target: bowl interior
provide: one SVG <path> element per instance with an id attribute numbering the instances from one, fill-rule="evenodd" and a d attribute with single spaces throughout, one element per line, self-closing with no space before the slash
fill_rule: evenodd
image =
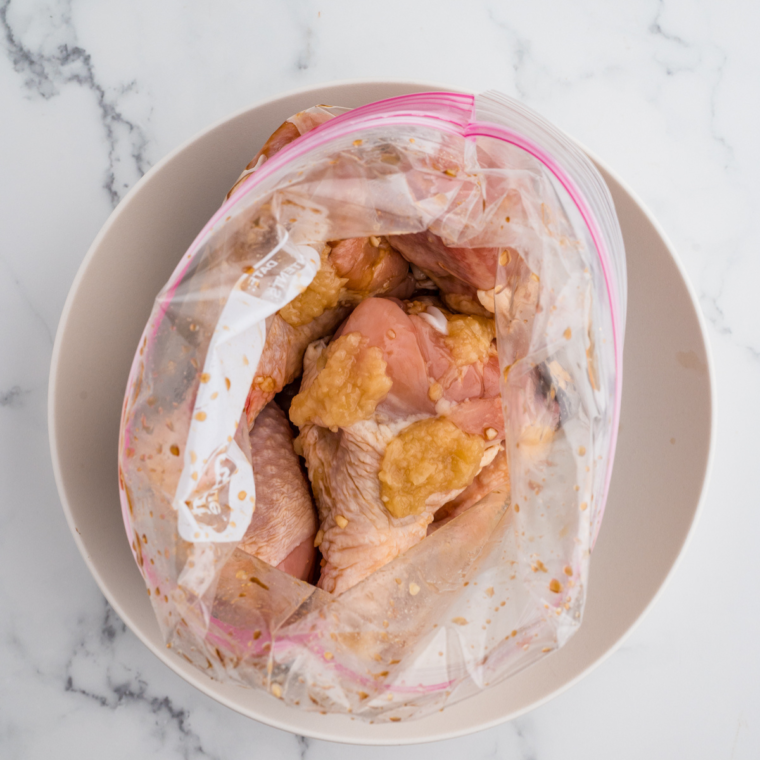
<path id="1" fill-rule="evenodd" d="M 372 725 L 343 716 L 301 712 L 262 692 L 214 682 L 165 648 L 124 532 L 117 483 L 117 439 L 123 395 L 133 354 L 157 293 L 192 240 L 219 205 L 229 187 L 268 135 L 289 115 L 317 103 L 354 106 L 403 93 L 441 88 L 422 83 L 366 82 L 314 87 L 254 106 L 210 128 L 183 145 L 147 174 L 113 213 L 88 252 L 72 288 L 59 327 L 51 371 L 49 419 L 53 463 L 62 504 L 79 549 L 108 600 L 135 634 L 169 667 L 209 695 L 239 712 L 274 726 L 313 737 L 366 744 L 409 743 L 447 738 L 475 731 L 517 716 L 569 686 L 616 647 L 654 599 L 681 552 L 698 508 L 708 469 L 712 431 L 712 397 L 710 363 L 701 321 L 688 285 L 670 247 L 647 213 L 616 178 L 600 166 L 614 198 L 627 247 L 629 292 L 623 400 L 619 441 L 606 514 L 593 557 L 586 609 L 581 629 L 565 647 L 525 671 L 479 695 L 415 722 Z"/>

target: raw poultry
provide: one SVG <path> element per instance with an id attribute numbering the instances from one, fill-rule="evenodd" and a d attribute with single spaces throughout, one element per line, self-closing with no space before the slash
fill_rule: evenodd
<path id="1" fill-rule="evenodd" d="M 345 591 L 424 538 L 437 510 L 459 495 L 498 454 L 504 433 L 493 322 L 487 318 L 454 314 L 435 307 L 433 299 L 405 302 L 388 298 L 371 298 L 359 305 L 329 344 L 324 340 L 313 343 L 306 352 L 301 390 L 290 407 L 290 418 L 301 430 L 297 443 L 305 458 L 319 511 L 320 528 L 315 541 L 322 554 L 322 570 L 318 586 L 335 593 Z"/>
<path id="2" fill-rule="evenodd" d="M 439 235 L 429 231 L 391 236 L 354 238 L 323 244 L 319 270 L 308 289 L 267 321 L 267 339 L 246 403 L 259 500 L 242 548 L 304 580 L 309 576 L 313 553 L 304 549 L 307 533 L 322 556 L 318 586 L 337 594 L 353 586 L 497 489 L 508 492 L 509 480 L 494 317 L 498 294 L 504 339 L 502 349 L 509 365 L 526 352 L 538 301 L 538 282 L 520 257 L 507 249 L 448 247 Z M 295 463 L 296 455 L 273 398 L 301 375 L 300 390 L 289 407 L 290 420 L 301 429 L 294 449 L 306 459 L 311 489 L 300 467 L 286 465 L 290 475 L 287 485 L 262 473 L 261 460 Z M 283 123 L 247 168 L 240 180 L 292 141 L 330 117 L 316 111 Z M 496 282 L 499 264 L 506 275 L 499 286 Z M 315 512 L 307 493 L 313 493 L 319 516 Z M 286 550 L 295 554 L 282 566 Z"/>

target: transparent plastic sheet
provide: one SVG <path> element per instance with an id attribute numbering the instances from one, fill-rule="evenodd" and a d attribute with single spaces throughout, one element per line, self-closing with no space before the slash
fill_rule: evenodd
<path id="1" fill-rule="evenodd" d="M 291 120 L 302 136 L 270 158 L 252 161 L 224 204 L 195 241 L 160 294 L 136 354 L 125 398 L 119 452 L 119 474 L 125 525 L 167 645 L 213 677 L 261 688 L 302 709 L 347 713 L 371 720 L 414 719 L 498 682 L 562 646 L 580 626 L 591 551 L 603 512 L 617 431 L 625 306 L 624 249 L 611 198 L 597 172 L 575 145 L 524 107 L 498 94 L 423 93 L 375 103 L 349 112 L 321 107 Z M 334 595 L 285 574 L 237 548 L 254 510 L 256 495 L 244 406 L 267 334 L 267 319 L 303 291 L 317 272 L 324 242 L 346 238 L 413 233 L 428 230 L 458 249 L 500 248 L 493 296 L 511 489 L 496 491 L 342 594 Z"/>

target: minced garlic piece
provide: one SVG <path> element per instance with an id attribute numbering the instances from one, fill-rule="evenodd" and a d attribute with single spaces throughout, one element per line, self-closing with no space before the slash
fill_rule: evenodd
<path id="1" fill-rule="evenodd" d="M 318 420 L 321 425 L 329 428 L 346 427 L 356 422 L 370 418 L 378 404 L 390 390 L 393 382 L 386 373 L 386 364 L 381 350 L 376 347 L 366 347 L 367 340 L 358 331 L 340 337 L 328 347 L 318 361 L 320 370 L 311 385 L 294 397 L 290 410 L 290 419 L 298 426 Z"/>
<path id="2" fill-rule="evenodd" d="M 443 394 L 443 388 L 439 383 L 435 382 L 430 386 L 428 393 L 429 398 L 433 401 L 436 402 L 442 398 Z"/>
<path id="3" fill-rule="evenodd" d="M 391 515 L 398 518 L 419 514 L 424 510 L 427 499 L 434 494 L 467 487 L 472 481 L 478 471 L 485 447 L 484 438 L 465 433 L 449 420 L 439 417 L 420 420 L 406 428 L 388 444 L 378 477 L 381 485 L 381 499 Z"/>
<path id="4" fill-rule="evenodd" d="M 275 391 L 276 387 L 276 382 L 272 377 L 268 376 L 258 376 L 254 379 L 253 383 L 256 387 L 260 388 L 264 393 L 269 393 Z"/>
<path id="5" fill-rule="evenodd" d="M 314 278 L 305 291 L 279 311 L 279 315 L 289 324 L 294 327 L 305 325 L 318 317 L 328 309 L 335 307 L 338 303 L 343 288 L 348 280 L 338 277 L 329 259 L 330 247 L 325 245 L 321 253 L 321 266 Z"/>
<path id="6" fill-rule="evenodd" d="M 489 290 L 477 290 L 477 296 L 479 301 L 488 312 L 495 313 L 495 289 L 493 288 Z"/>
<path id="7" fill-rule="evenodd" d="M 488 313 L 483 306 L 477 299 L 466 294 L 452 293 L 443 293 L 441 297 L 445 305 L 456 312 L 463 314 L 485 316 L 482 312 Z"/>
<path id="8" fill-rule="evenodd" d="M 491 343 L 495 336 L 495 325 L 493 319 L 477 316 L 454 315 L 448 321 L 449 334 L 444 338 L 445 343 L 451 352 L 453 358 L 458 366 L 464 366 L 488 359 Z"/>
<path id="9" fill-rule="evenodd" d="M 436 302 L 415 300 L 410 301 L 406 301 L 406 312 L 410 315 L 417 315 L 427 313 L 429 307 L 434 306 L 439 311 L 445 315 L 450 317 L 450 313 L 436 306 Z"/>

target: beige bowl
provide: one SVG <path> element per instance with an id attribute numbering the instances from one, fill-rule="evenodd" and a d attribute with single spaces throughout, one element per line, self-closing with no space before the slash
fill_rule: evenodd
<path id="1" fill-rule="evenodd" d="M 564 648 L 512 678 L 472 698 L 415 722 L 372 725 L 344 716 L 302 712 L 262 692 L 214 682 L 165 647 L 122 525 L 117 479 L 117 440 L 123 395 L 133 354 L 157 292 L 244 166 L 274 128 L 294 112 L 318 103 L 354 106 L 405 93 L 443 88 L 426 83 L 352 82 L 309 88 L 255 105 L 205 130 L 166 157 L 141 179 L 112 214 L 87 253 L 68 296 L 57 333 L 50 374 L 49 421 L 52 458 L 59 493 L 74 539 L 104 595 L 129 627 L 159 659 L 206 694 L 245 715 L 283 729 L 316 738 L 365 744 L 415 743 L 450 738 L 489 727 L 520 715 L 569 687 L 616 648 L 655 599 L 685 546 L 704 492 L 711 458 L 714 423 L 714 402 L 711 362 L 702 319 L 680 263 L 656 222 L 625 185 L 597 161 L 615 200 L 627 249 L 629 293 L 623 400 L 619 442 L 606 514 L 593 558 L 586 611 L 581 629 Z"/>

